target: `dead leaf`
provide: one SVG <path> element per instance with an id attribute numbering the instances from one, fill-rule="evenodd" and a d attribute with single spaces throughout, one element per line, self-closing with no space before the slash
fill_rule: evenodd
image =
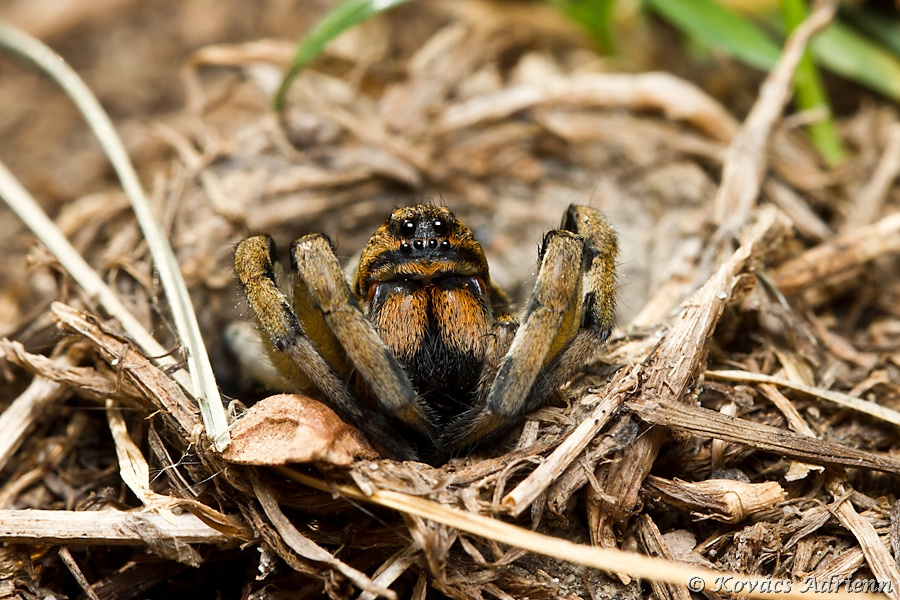
<path id="1" fill-rule="evenodd" d="M 322 462 L 340 466 L 350 465 L 357 458 L 378 458 L 377 454 L 356 429 L 345 423 L 329 407 L 309 397 L 297 394 L 280 394 L 260 400 L 239 419 L 232 430 L 233 444 L 221 455 L 226 461 L 242 464 L 275 466 L 293 463 Z"/>

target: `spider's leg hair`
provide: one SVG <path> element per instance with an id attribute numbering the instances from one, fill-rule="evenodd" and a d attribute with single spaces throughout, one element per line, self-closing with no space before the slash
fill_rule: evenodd
<path id="1" fill-rule="evenodd" d="M 546 365 L 523 409 L 527 411 L 535 409 L 586 365 L 596 358 L 599 350 L 610 334 L 614 322 L 616 280 L 617 236 L 610 224 L 600 212 L 590 207 L 571 205 L 563 218 L 562 229 L 576 233 L 585 240 L 582 269 L 582 292 L 579 327 L 577 332 L 565 345 L 562 351 L 553 355 Z"/>
<path id="2" fill-rule="evenodd" d="M 497 370 L 484 402 L 452 424 L 443 437 L 449 447 L 458 448 L 469 446 L 515 422 L 527 411 L 526 404 L 536 380 L 546 364 L 576 335 L 581 319 L 581 303 L 576 299 L 580 298 L 584 241 L 577 234 L 563 230 L 553 230 L 545 236 L 541 251 L 541 263 L 536 283 L 526 314 Z"/>
<path id="3" fill-rule="evenodd" d="M 262 336 L 263 342 L 273 363 L 290 386 L 299 390 L 314 386 L 331 398 L 337 401 L 350 394 L 329 363 L 319 354 L 298 320 L 285 295 L 278 286 L 275 270 L 275 249 L 273 240 L 269 236 L 261 235 L 243 240 L 236 248 L 234 264 L 235 272 Z"/>
<path id="4" fill-rule="evenodd" d="M 415 459 L 416 455 L 412 448 L 394 434 L 383 416 L 364 408 L 356 399 L 330 363 L 318 351 L 307 335 L 283 292 L 278 287 L 275 274 L 275 244 L 269 236 L 262 235 L 249 238 L 240 243 L 235 250 L 234 268 L 271 360 L 285 379 L 298 389 L 314 387 L 324 394 L 326 402 L 345 420 L 359 427 L 378 447 L 399 459 Z"/>
<path id="5" fill-rule="evenodd" d="M 291 265 L 310 297 L 324 318 L 324 322 L 342 348 L 351 364 L 372 391 L 380 406 L 386 413 L 423 432 L 429 432 L 431 428 L 430 420 L 405 372 L 361 311 L 357 300 L 350 290 L 328 238 L 321 234 L 311 234 L 296 240 L 291 246 Z"/>

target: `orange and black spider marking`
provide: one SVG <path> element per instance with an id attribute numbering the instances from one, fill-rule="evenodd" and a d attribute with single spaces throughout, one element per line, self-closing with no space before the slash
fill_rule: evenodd
<path id="1" fill-rule="evenodd" d="M 509 313 L 507 297 L 491 282 L 484 252 L 472 233 L 445 207 L 419 205 L 396 210 L 374 234 L 363 251 L 352 287 L 345 281 L 329 240 L 320 234 L 307 235 L 293 243 L 291 253 L 293 284 L 289 293 L 282 291 L 273 270 L 275 248 L 264 235 L 248 239 L 237 247 L 234 267 L 273 361 L 291 387 L 304 391 L 315 391 L 345 419 L 360 428 L 381 451 L 398 459 L 421 459 L 437 462 L 506 432 L 528 412 L 542 405 L 583 366 L 595 358 L 613 323 L 617 237 L 605 218 L 593 208 L 572 205 L 558 230 L 549 232 L 542 243 L 537 283 L 520 322 Z"/>
<path id="2" fill-rule="evenodd" d="M 447 208 L 421 205 L 396 210 L 387 221 L 373 235 L 363 251 L 357 273 L 355 291 L 358 297 L 372 300 L 381 287 L 380 283 L 408 279 L 429 282 L 435 279 L 450 276 L 473 277 L 484 289 L 488 271 L 487 260 L 481 247 L 470 230 L 461 224 Z"/>

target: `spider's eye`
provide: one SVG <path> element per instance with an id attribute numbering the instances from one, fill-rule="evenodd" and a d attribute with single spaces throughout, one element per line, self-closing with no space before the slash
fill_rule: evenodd
<path id="1" fill-rule="evenodd" d="M 485 282 L 483 278 L 479 276 L 475 276 L 474 279 L 478 286 L 482 295 L 486 295 L 486 286 Z"/>
<path id="2" fill-rule="evenodd" d="M 369 302 L 372 302 L 376 294 L 380 282 L 375 282 L 370 285 L 368 289 L 367 297 Z"/>
<path id="3" fill-rule="evenodd" d="M 400 231 L 402 236 L 407 237 L 411 236 L 415 233 L 416 227 L 415 222 L 411 219 L 405 219 L 402 223 L 400 227 Z"/>
<path id="4" fill-rule="evenodd" d="M 435 218 L 432 222 L 432 227 L 436 234 L 440 235 L 444 235 L 448 232 L 448 227 L 446 221 L 439 218 Z"/>

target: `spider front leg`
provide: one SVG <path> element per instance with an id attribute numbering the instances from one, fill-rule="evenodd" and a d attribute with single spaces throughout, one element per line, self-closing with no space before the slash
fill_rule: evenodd
<path id="1" fill-rule="evenodd" d="M 234 264 L 235 272 L 254 317 L 263 342 L 272 363 L 291 386 L 299 390 L 314 386 L 323 392 L 333 402 L 350 404 L 351 394 L 332 366 L 318 351 L 308 336 L 281 289 L 276 274 L 274 241 L 268 236 L 262 235 L 245 239 L 236 247 Z"/>
<path id="2" fill-rule="evenodd" d="M 609 336 L 614 317 L 615 265 L 617 250 L 616 235 L 606 219 L 597 211 L 588 207 L 572 205 L 567 211 L 560 229 L 547 233 L 542 244 L 538 277 L 524 319 L 496 370 L 493 379 L 483 379 L 478 394 L 479 404 L 453 424 L 442 438 L 449 449 L 461 449 L 501 433 L 527 413 L 542 405 L 579 370 L 595 357 L 600 346 Z M 497 327 L 508 327 L 507 323 L 499 322 Z"/>
<path id="3" fill-rule="evenodd" d="M 349 359 L 352 367 L 357 371 L 373 393 L 381 409 L 391 416 L 420 431 L 428 432 L 431 427 L 428 416 L 404 370 L 361 311 L 357 299 L 352 293 L 328 238 L 321 234 L 312 234 L 295 241 L 291 249 L 291 264 L 295 274 L 294 298 L 309 298 L 323 317 L 326 325 Z"/>
<path id="4" fill-rule="evenodd" d="M 609 336 L 614 322 L 616 281 L 615 270 L 618 246 L 616 233 L 604 216 L 593 208 L 571 204 L 564 216 L 561 229 L 579 234 L 584 240 L 581 289 L 583 294 L 579 311 L 580 323 L 576 334 L 565 342 L 563 350 L 555 355 L 545 367 L 532 392 L 532 404 L 535 409 L 542 398 L 546 398 L 570 380 L 582 368 L 596 358 L 599 349 Z M 525 411 L 534 410 L 526 404 Z"/>
<path id="5" fill-rule="evenodd" d="M 358 310 L 327 239 L 322 236 L 307 236 L 293 244 L 291 261 L 297 272 L 291 303 L 279 287 L 275 271 L 275 248 L 270 236 L 254 236 L 240 243 L 235 252 L 235 271 L 256 321 L 264 344 L 273 363 L 286 380 L 299 390 L 316 388 L 324 395 L 323 399 L 344 419 L 359 428 L 384 451 L 401 460 L 416 459 L 416 453 L 407 442 L 398 437 L 382 412 L 364 405 L 346 383 L 353 368 L 357 369 L 367 383 L 377 379 L 371 390 L 389 414 L 427 430 L 430 426 L 405 374 Z"/>

